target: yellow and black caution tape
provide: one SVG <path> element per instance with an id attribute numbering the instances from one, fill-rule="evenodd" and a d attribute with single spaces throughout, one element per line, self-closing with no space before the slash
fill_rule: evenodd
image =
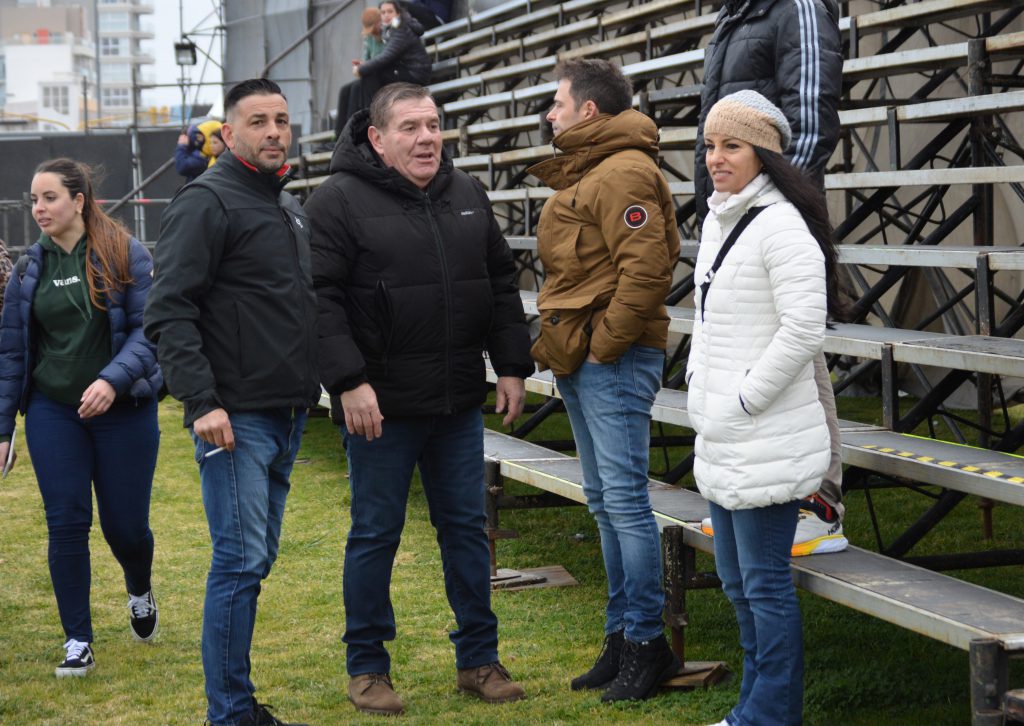
<path id="1" fill-rule="evenodd" d="M 868 449 L 887 454 L 893 454 L 900 457 L 909 458 L 928 464 L 932 464 L 948 468 L 957 469 L 969 473 L 978 473 L 994 479 L 1002 479 L 1015 484 L 1024 484 L 1024 477 L 1014 475 L 1010 475 L 998 470 L 987 470 L 975 465 L 965 464 L 950 460 L 944 460 L 936 461 L 934 457 L 916 454 L 910 451 L 902 450 L 891 447 L 880 446 L 876 444 L 861 444 L 860 448 Z M 1004 455 L 1006 452 L 997 452 Z"/>

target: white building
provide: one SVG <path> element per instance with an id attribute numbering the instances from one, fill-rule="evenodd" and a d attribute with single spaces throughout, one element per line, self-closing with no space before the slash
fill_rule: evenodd
<path id="1" fill-rule="evenodd" d="M 136 107 L 141 108 L 141 100 L 136 86 L 153 81 L 141 68 L 154 63 L 154 59 L 145 46 L 146 42 L 154 38 L 153 30 L 141 21 L 142 16 L 153 14 L 153 6 L 140 0 L 100 0 L 96 6 L 98 13 L 98 47 L 101 96 L 101 114 L 105 125 L 122 125 L 132 122 L 133 88 L 136 95 L 134 101 Z"/>
<path id="2" fill-rule="evenodd" d="M 0 130 L 82 130 L 87 118 L 90 127 L 128 125 L 133 120 L 133 106 L 141 109 L 139 86 L 153 81 L 142 68 L 155 62 L 146 45 L 155 35 L 140 19 L 153 13 L 153 5 L 139 0 L 0 0 Z"/>
<path id="3" fill-rule="evenodd" d="M 0 130 L 77 130 L 82 127 L 88 106 L 91 115 L 95 115 L 95 49 L 87 32 L 83 10 L 79 6 L 54 7 L 13 6 L 8 1 L 0 6 L 0 124 Z"/>

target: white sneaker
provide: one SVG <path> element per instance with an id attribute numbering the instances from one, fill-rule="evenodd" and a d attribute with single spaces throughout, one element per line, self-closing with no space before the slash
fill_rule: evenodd
<path id="1" fill-rule="evenodd" d="M 138 596 L 129 594 L 128 608 L 130 612 L 130 628 L 134 639 L 141 642 L 148 642 L 154 638 L 158 629 L 158 610 L 151 590 L 146 593 Z"/>
<path id="2" fill-rule="evenodd" d="M 839 552 L 847 548 L 848 542 L 843 533 L 841 520 L 837 518 L 831 522 L 825 521 L 813 511 L 801 508 L 799 515 L 791 556 L 796 557 L 814 554 L 822 554 Z"/>
<path id="3" fill-rule="evenodd" d="M 62 663 L 55 669 L 56 678 L 75 677 L 83 677 L 95 667 L 95 660 L 89 643 L 70 639 L 63 646 L 66 650 L 66 656 Z"/>
<path id="4" fill-rule="evenodd" d="M 791 556 L 796 557 L 814 554 L 824 554 L 838 552 L 847 548 L 848 542 L 843 533 L 841 520 L 837 519 L 833 522 L 828 522 L 820 518 L 813 510 L 800 509 Z M 701 525 L 701 530 L 705 535 L 713 537 L 714 533 L 711 518 L 703 518 Z"/>
<path id="5" fill-rule="evenodd" d="M 710 725 L 708 726 L 730 726 L 727 720 L 725 719 Z"/>

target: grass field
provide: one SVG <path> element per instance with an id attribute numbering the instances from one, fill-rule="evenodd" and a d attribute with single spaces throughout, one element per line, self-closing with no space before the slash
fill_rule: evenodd
<path id="1" fill-rule="evenodd" d="M 181 407 L 170 399 L 161 405 L 162 443 L 150 519 L 156 540 L 154 586 L 160 608 L 161 631 L 154 645 L 136 644 L 129 635 L 123 577 L 94 525 L 92 606 L 98 667 L 85 679 L 55 680 L 52 670 L 62 657 L 62 637 L 46 564 L 46 531 L 41 502 L 23 442 L 19 442 L 20 463 L 0 488 L 0 724 L 200 724 L 206 713 L 199 653 L 202 599 L 210 549 L 190 440 L 180 424 Z M 406 724 L 707 724 L 722 718 L 737 697 L 738 681 L 706 691 L 665 693 L 647 703 L 607 707 L 593 694 L 570 692 L 567 681 L 590 666 L 602 634 L 604 582 L 595 526 L 583 508 L 503 513 L 502 526 L 519 530 L 520 539 L 499 542 L 499 566 L 564 565 L 581 584 L 574 588 L 495 593 L 494 605 L 501 622 L 502 660 L 529 691 L 526 702 L 488 707 L 456 692 L 452 649 L 446 634 L 455 625 L 444 596 L 439 557 L 419 485 L 413 489 L 405 535 L 395 568 L 393 595 L 400 633 L 392 648 L 394 681 L 407 706 Z M 323 725 L 381 722 L 379 718 L 357 717 L 346 697 L 341 589 L 343 544 L 348 526 L 348 490 L 338 432 L 326 419 L 311 419 L 293 478 L 279 559 L 262 593 L 252 658 L 258 697 L 285 719 Z M 961 724 L 969 722 L 967 654 L 802 593 L 806 657 L 806 724 Z M 688 658 L 700 660 L 726 660 L 735 670 L 741 661 L 732 609 L 719 591 L 700 591 L 689 595 Z M 1024 546 L 1024 513 L 1006 506 L 995 509 L 996 539 L 983 541 L 976 502 L 968 499 L 914 553 Z M 925 499 L 905 491 L 885 490 L 873 495 L 890 537 L 928 505 Z M 1024 572 L 1016 567 L 953 573 L 973 581 L 1024 597 Z M 849 494 L 846 531 L 854 543 L 873 548 L 863 492 Z M 842 416 L 865 419 L 878 404 L 842 401 L 841 407 L 864 406 L 860 412 L 841 411 Z M 568 433 L 564 422 L 552 422 L 539 436 Z M 1020 685 L 1024 672 L 1016 668 L 1011 685 Z"/>

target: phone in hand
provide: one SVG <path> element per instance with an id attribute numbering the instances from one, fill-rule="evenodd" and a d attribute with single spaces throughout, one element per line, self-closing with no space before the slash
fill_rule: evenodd
<path id="1" fill-rule="evenodd" d="M 7 456 L 3 466 L 2 472 L 0 472 L 0 479 L 5 479 L 13 466 L 15 458 L 15 451 L 16 429 L 11 432 L 12 433 Z"/>

